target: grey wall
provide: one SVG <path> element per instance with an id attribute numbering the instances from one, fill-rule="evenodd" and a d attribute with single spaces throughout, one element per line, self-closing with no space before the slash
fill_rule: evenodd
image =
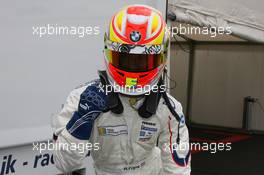
<path id="1" fill-rule="evenodd" d="M 264 46 L 248 45 L 197 45 L 195 51 L 194 81 L 191 112 L 190 116 L 192 121 L 196 123 L 221 126 L 238 128 L 242 128 L 243 106 L 243 97 L 250 96 L 259 98 L 261 103 L 264 104 Z M 186 92 L 188 61 L 188 56 L 177 48 L 174 45 L 172 48 L 175 58 L 171 60 L 174 67 L 171 70 L 172 76 L 181 84 L 172 92 L 183 102 L 183 106 L 186 107 Z M 254 103 L 252 110 L 252 115 L 250 128 L 256 130 L 264 130 L 264 114 L 258 105 Z"/>
<path id="2" fill-rule="evenodd" d="M 0 144 L 0 165 L 4 165 L 4 157 L 10 157 L 11 161 L 16 160 L 14 166 L 16 172 L 9 171 L 9 174 L 56 174 L 56 170 L 52 163 L 51 159 L 52 151 L 41 153 L 33 149 L 32 142 L 42 141 L 46 141 L 52 137 L 51 120 L 52 113 L 58 112 L 70 91 L 77 86 L 90 80 L 97 78 L 97 70 L 104 68 L 102 51 L 103 45 L 103 35 L 111 16 L 120 8 L 126 5 L 133 4 L 146 4 L 157 8 L 165 14 L 165 1 L 153 0 L 98 0 L 94 1 L 48 0 L 43 1 L 39 0 L 4 0 L 0 2 L 0 19 L 1 23 L 0 36 Z M 91 35 L 80 38 L 77 36 L 44 36 L 41 38 L 34 36 L 32 27 L 47 25 L 46 24 L 68 26 L 99 26 L 100 35 Z M 84 164 L 87 169 L 87 174 L 94 174 L 92 166 L 92 159 L 88 158 Z M 46 159 L 45 155 L 49 157 L 48 165 L 41 165 L 41 161 Z M 39 159 L 37 167 L 34 167 L 35 160 L 41 155 L 43 156 Z M 28 165 L 23 166 L 23 162 L 28 162 Z"/>
<path id="3" fill-rule="evenodd" d="M 70 91 L 77 86 L 97 77 L 97 70 L 103 68 L 103 56 L 102 52 L 104 32 L 111 16 L 120 8 L 126 5 L 138 3 L 151 5 L 165 12 L 165 2 L 153 0 L 130 0 L 126 1 L 116 0 L 78 1 L 62 0 L 56 1 L 48 0 L 44 1 L 36 0 L 26 0 L 22 1 L 16 0 L 5 0 L 0 2 L 0 19 L 1 23 L 0 42 L 0 80 L 1 84 L 0 95 L 0 138 L 6 138 L 5 142 L 0 142 L 0 148 L 21 143 L 27 143 L 34 140 L 45 140 L 50 138 L 52 132 L 50 126 L 52 113 L 56 113 L 61 107 Z M 99 35 L 90 35 L 80 38 L 77 36 L 44 36 L 41 38 L 34 36 L 32 27 L 42 26 L 47 24 L 69 26 L 99 26 Z M 25 137 L 21 137 L 23 133 L 29 133 Z M 7 139 L 14 136 L 17 139 Z"/>
<path id="4" fill-rule="evenodd" d="M 183 107 L 184 112 L 186 115 L 187 92 L 187 88 L 188 70 L 189 58 L 189 54 L 181 50 L 179 46 L 178 46 L 173 42 L 172 44 L 171 42 L 170 63 L 170 74 L 172 79 L 176 80 L 176 87 L 170 90 L 171 94 L 173 94 L 177 99 L 177 100 L 181 102 Z M 174 82 L 170 81 L 170 85 L 171 87 L 174 86 Z M 187 45 L 183 45 L 184 48 L 188 48 L 188 46 Z"/>

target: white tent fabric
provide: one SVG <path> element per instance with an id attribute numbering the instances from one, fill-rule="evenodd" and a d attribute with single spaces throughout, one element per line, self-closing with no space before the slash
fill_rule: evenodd
<path id="1" fill-rule="evenodd" d="M 210 26 L 219 27 L 230 27 L 232 31 L 232 34 L 251 41 L 262 42 L 264 43 L 264 1 L 260 0 L 232 0 L 234 1 L 226 0 L 169 0 L 169 10 L 175 13 L 177 21 L 189 23 L 196 25 L 210 27 Z"/>

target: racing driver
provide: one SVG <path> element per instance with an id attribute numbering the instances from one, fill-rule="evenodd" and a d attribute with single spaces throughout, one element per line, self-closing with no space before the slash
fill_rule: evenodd
<path id="1" fill-rule="evenodd" d="M 77 88 L 72 91 L 68 97 L 64 106 L 59 114 L 55 118 L 56 121 L 54 137 L 55 143 L 59 145 L 68 144 L 85 144 L 90 143 L 99 145 L 99 150 L 91 150 L 91 155 L 94 161 L 94 168 L 95 174 L 100 175 L 132 174 L 135 175 L 190 175 L 190 162 L 189 139 L 188 130 L 185 123 L 181 104 L 166 92 L 166 87 L 164 82 L 166 78 L 166 64 L 169 38 L 166 30 L 166 24 L 159 11 L 151 7 L 143 5 L 130 5 L 122 9 L 114 15 L 111 19 L 109 27 L 105 34 L 104 45 L 104 54 L 106 69 L 105 71 L 99 71 L 99 78 Z M 64 173 L 68 173 L 80 168 L 83 166 L 83 161 L 88 152 L 81 152 L 78 150 L 60 149 L 56 149 L 54 155 L 56 167 Z"/>

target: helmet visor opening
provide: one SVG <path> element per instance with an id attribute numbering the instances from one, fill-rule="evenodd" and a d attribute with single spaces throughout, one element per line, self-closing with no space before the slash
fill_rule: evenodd
<path id="1" fill-rule="evenodd" d="M 129 72 L 144 72 L 152 70 L 158 67 L 164 63 L 164 55 L 163 53 L 157 54 L 134 54 L 130 53 L 120 52 L 115 51 L 106 49 L 105 52 L 107 58 L 109 63 L 113 65 L 115 67 L 121 70 Z"/>

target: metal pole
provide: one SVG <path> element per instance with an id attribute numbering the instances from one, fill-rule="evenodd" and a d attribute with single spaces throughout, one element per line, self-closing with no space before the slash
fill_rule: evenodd
<path id="1" fill-rule="evenodd" d="M 247 130 L 251 129 L 249 128 L 250 126 L 250 120 L 252 119 L 251 112 L 251 108 L 252 104 L 256 102 L 256 99 L 251 97 L 252 96 L 248 96 L 244 98 L 244 102 L 243 113 L 242 129 Z"/>
<path id="2" fill-rule="evenodd" d="M 194 69 L 195 46 L 195 42 L 193 41 L 189 41 L 189 46 L 190 50 L 189 57 L 188 76 L 187 91 L 187 105 L 186 109 L 187 107 L 186 114 L 186 121 L 187 119 L 188 123 L 190 123 L 191 115 L 190 117 L 191 112 L 192 98 L 193 85 Z"/>
<path id="3" fill-rule="evenodd" d="M 168 21 L 167 22 L 168 19 L 168 0 L 166 0 L 166 7 L 165 18 L 166 24 Z"/>

